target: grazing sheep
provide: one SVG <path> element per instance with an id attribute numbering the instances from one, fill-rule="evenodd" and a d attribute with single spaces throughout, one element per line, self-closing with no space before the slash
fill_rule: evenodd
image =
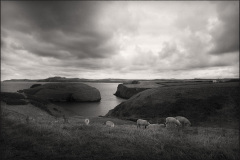
<path id="1" fill-rule="evenodd" d="M 111 121 L 106 121 L 105 124 L 107 126 L 109 126 L 109 132 L 110 134 L 110 129 L 114 127 L 114 123 Z"/>
<path id="2" fill-rule="evenodd" d="M 149 124 L 147 127 L 147 128 L 154 129 L 158 128 L 158 124 Z"/>
<path id="3" fill-rule="evenodd" d="M 111 121 L 107 121 L 106 120 L 105 125 L 110 127 L 114 127 L 114 123 Z"/>
<path id="4" fill-rule="evenodd" d="M 85 125 L 89 125 L 90 120 L 89 119 L 85 119 L 85 121 L 84 119 Z"/>
<path id="5" fill-rule="evenodd" d="M 165 128 L 167 126 L 164 124 L 158 124 L 160 128 Z"/>
<path id="6" fill-rule="evenodd" d="M 147 126 L 151 124 L 146 120 L 140 119 L 138 119 L 137 122 L 137 128 L 141 128 L 141 126 L 144 126 L 145 130 Z"/>
<path id="7" fill-rule="evenodd" d="M 165 125 L 163 124 L 149 124 L 147 128 L 152 129 L 158 129 L 165 128 Z"/>
<path id="8" fill-rule="evenodd" d="M 190 121 L 186 118 L 181 116 L 176 116 L 178 117 L 174 117 L 182 124 L 182 127 L 188 126 L 187 127 L 191 126 L 191 125 Z"/>
<path id="9" fill-rule="evenodd" d="M 165 122 L 167 128 L 168 127 L 173 126 L 176 127 L 181 126 L 181 122 L 180 124 L 179 120 L 175 119 L 177 118 L 171 117 L 167 117 L 166 120 L 166 124 Z"/>

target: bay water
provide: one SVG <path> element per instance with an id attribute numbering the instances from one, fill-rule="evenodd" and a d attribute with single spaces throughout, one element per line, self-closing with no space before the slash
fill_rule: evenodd
<path id="1" fill-rule="evenodd" d="M 83 83 L 96 88 L 100 91 L 101 95 L 101 101 L 99 102 L 59 102 L 54 104 L 61 106 L 66 110 L 74 113 L 75 114 L 83 116 L 103 116 L 108 113 L 108 111 L 112 109 L 119 104 L 126 100 L 117 97 L 113 95 L 116 91 L 119 83 L 101 83 L 85 82 Z M 1 82 L 1 92 L 17 92 L 18 90 L 30 88 L 33 84 L 39 84 L 52 83 L 50 82 Z"/>

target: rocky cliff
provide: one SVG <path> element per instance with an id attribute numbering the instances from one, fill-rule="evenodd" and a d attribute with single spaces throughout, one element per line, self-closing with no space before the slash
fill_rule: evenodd
<path id="1" fill-rule="evenodd" d="M 26 89 L 20 91 L 18 92 L 22 92 L 28 95 L 32 95 L 36 97 L 38 97 L 42 99 L 49 100 L 57 102 L 58 101 L 67 101 L 86 102 L 94 102 L 99 101 L 101 100 L 101 96 L 99 91 L 95 88 L 82 83 L 49 83 L 43 85 L 32 88 Z"/>
<path id="2" fill-rule="evenodd" d="M 147 89 L 150 89 L 148 88 L 131 88 L 123 84 L 119 84 L 117 88 L 117 90 L 115 94 L 113 95 L 117 95 L 115 96 L 123 98 L 125 99 L 128 99 L 134 95 L 138 93 Z"/>
<path id="3" fill-rule="evenodd" d="M 116 93 L 113 95 L 115 95 L 122 98 L 127 99 L 128 99 L 134 95 L 138 93 L 148 89 L 155 88 L 159 87 L 160 85 L 153 83 L 151 83 L 147 82 L 149 83 L 143 82 L 139 83 L 135 83 L 135 81 L 132 82 L 134 83 L 128 84 L 120 84 L 118 85 Z"/>

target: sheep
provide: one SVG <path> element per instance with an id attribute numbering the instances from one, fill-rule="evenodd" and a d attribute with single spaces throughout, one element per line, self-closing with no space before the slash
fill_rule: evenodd
<path id="1" fill-rule="evenodd" d="M 158 124 L 160 128 L 165 128 L 167 126 L 164 124 Z"/>
<path id="2" fill-rule="evenodd" d="M 154 129 L 158 128 L 158 124 L 149 124 L 147 127 L 147 128 Z"/>
<path id="3" fill-rule="evenodd" d="M 144 126 L 145 130 L 147 126 L 151 124 L 146 120 L 140 119 L 138 119 L 137 122 L 137 128 L 141 128 L 141 126 Z"/>
<path id="4" fill-rule="evenodd" d="M 152 129 L 156 129 L 165 128 L 165 125 L 163 124 L 149 124 L 147 128 Z"/>
<path id="5" fill-rule="evenodd" d="M 107 121 L 106 120 L 105 125 L 109 127 L 109 134 L 110 132 L 110 128 L 113 128 L 115 126 L 113 122 L 111 121 Z"/>
<path id="6" fill-rule="evenodd" d="M 180 121 L 173 117 L 167 117 L 166 120 L 166 124 L 165 122 L 167 128 L 168 127 L 173 125 L 175 127 L 181 126 L 181 123 L 179 122 Z"/>
<path id="7" fill-rule="evenodd" d="M 191 126 L 191 125 L 190 121 L 186 118 L 181 116 L 176 116 L 178 117 L 174 117 L 182 124 L 182 127 L 188 126 L 187 127 Z"/>
<path id="8" fill-rule="evenodd" d="M 89 125 L 90 120 L 89 119 L 85 119 L 85 121 L 84 119 L 85 125 Z"/>
<path id="9" fill-rule="evenodd" d="M 114 123 L 111 121 L 107 121 L 106 120 L 105 125 L 110 127 L 114 127 Z"/>

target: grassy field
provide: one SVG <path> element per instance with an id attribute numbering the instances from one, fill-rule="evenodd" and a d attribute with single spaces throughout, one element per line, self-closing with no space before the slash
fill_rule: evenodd
<path id="1" fill-rule="evenodd" d="M 219 128 L 194 127 L 178 132 L 177 130 L 164 128 L 156 130 L 146 129 L 137 129 L 135 122 L 117 119 L 98 117 L 90 117 L 90 126 L 85 126 L 84 121 L 85 117 L 75 116 L 68 118 L 69 123 L 64 123 L 63 118 L 56 118 L 33 106 L 12 106 L 6 105 L 2 109 L 2 137 L 1 141 L 3 154 L 1 160 L 24 159 L 44 159 L 53 160 L 57 159 L 78 160 L 112 160 L 116 160 L 120 159 L 129 160 L 153 160 L 162 159 L 166 160 L 170 159 L 181 160 L 196 159 L 194 160 L 231 159 L 239 159 L 239 130 Z M 111 120 L 115 123 L 115 127 L 110 129 L 102 124 L 107 120 Z M 26 121 L 26 115 L 30 115 L 30 120 Z M 23 110 L 27 109 L 28 113 Z"/>

